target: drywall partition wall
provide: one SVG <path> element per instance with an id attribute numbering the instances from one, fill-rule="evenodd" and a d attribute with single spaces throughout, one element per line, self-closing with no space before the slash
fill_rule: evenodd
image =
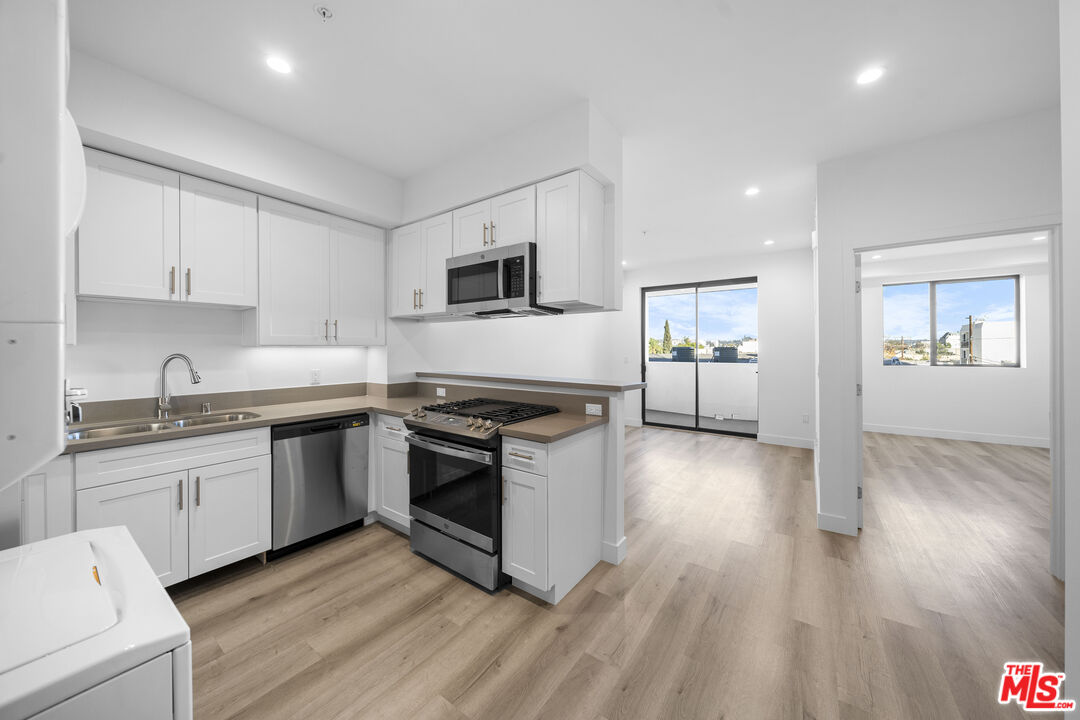
<path id="1" fill-rule="evenodd" d="M 811 288 L 812 278 L 811 251 L 807 249 L 786 252 L 768 252 L 747 256 L 701 258 L 628 271 L 624 283 L 624 308 L 613 316 L 606 336 L 595 340 L 596 351 L 610 357 L 614 363 L 609 373 L 614 379 L 627 381 L 640 380 L 641 347 L 641 287 L 756 276 L 758 280 L 758 327 L 760 354 L 757 366 L 759 441 L 808 448 L 812 446 L 813 389 Z M 629 420 L 640 422 L 642 392 L 627 393 L 626 415 Z"/>
<path id="2" fill-rule="evenodd" d="M 848 534 L 857 534 L 857 495 L 861 437 L 856 414 L 856 363 L 861 362 L 861 350 L 855 343 L 856 295 L 854 249 L 949 237 L 971 236 L 1059 223 L 1061 216 L 1061 156 L 1059 112 L 1050 109 L 825 162 L 818 166 L 818 214 L 817 303 L 819 423 L 817 429 L 817 461 L 818 527 Z"/>
<path id="3" fill-rule="evenodd" d="M 1066 497 L 1066 513 L 1074 520 L 1066 523 L 1065 561 L 1067 577 L 1065 619 L 1065 671 L 1073 679 L 1068 681 L 1066 697 L 1077 698 L 1080 673 L 1080 583 L 1074 580 L 1080 577 L 1080 522 L 1074 521 L 1080 514 L 1080 450 L 1074 440 L 1080 437 L 1080 284 L 1074 280 L 1080 276 L 1080 43 L 1075 42 L 1080 35 L 1080 4 L 1072 0 L 1061 0 L 1060 7 L 1061 98 L 1063 211 L 1062 276 L 1075 281 L 1063 283 L 1063 329 L 1064 437 L 1074 441 L 1063 443 L 1061 459 Z"/>
<path id="4" fill-rule="evenodd" d="M 367 378 L 366 348 L 251 347 L 241 342 L 242 311 L 221 308 L 178 307 L 160 304 L 80 301 L 78 311 L 79 345 L 67 347 L 66 374 L 72 385 L 87 388 L 90 401 L 153 397 L 159 395 L 159 365 L 166 356 L 177 351 L 189 355 L 203 380 L 197 387 L 190 384 L 186 373 L 174 367 L 170 373 L 169 389 L 179 395 L 304 386 L 311 383 L 313 369 L 319 370 L 321 385 L 362 382 Z"/>
<path id="5" fill-rule="evenodd" d="M 1049 447 L 1050 348 L 1048 266 L 1002 267 L 1000 273 L 1022 273 L 1021 306 L 1024 356 L 1021 368 L 974 367 L 884 366 L 882 356 L 882 279 L 864 279 L 862 289 L 862 318 L 864 430 L 985 442 Z M 932 274 L 889 277 L 886 282 L 914 282 L 941 277 Z M 992 270 L 973 275 L 995 274 Z"/>
<path id="6" fill-rule="evenodd" d="M 339 215 L 385 227 L 398 224 L 401 218 L 402 188 L 401 181 L 228 112 L 80 52 L 72 52 L 69 106 L 87 145 L 244 188 Z"/>

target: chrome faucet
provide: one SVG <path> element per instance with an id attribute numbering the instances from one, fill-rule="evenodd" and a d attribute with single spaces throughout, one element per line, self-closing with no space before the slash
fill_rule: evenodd
<path id="1" fill-rule="evenodd" d="M 171 408 L 167 385 L 167 367 L 172 360 L 177 359 L 183 360 L 187 365 L 192 384 L 197 384 L 201 382 L 201 378 L 198 372 L 195 370 L 189 357 L 180 353 L 175 353 L 166 357 L 161 364 L 160 373 L 160 392 L 158 402 L 158 419 L 164 419 L 168 418 L 168 412 Z"/>

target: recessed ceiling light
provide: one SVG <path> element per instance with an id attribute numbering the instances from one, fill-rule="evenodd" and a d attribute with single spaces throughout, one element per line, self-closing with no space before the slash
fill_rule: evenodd
<path id="1" fill-rule="evenodd" d="M 625 266 L 627 265 L 627 261 L 626 260 L 622 260 L 622 265 Z"/>
<path id="2" fill-rule="evenodd" d="M 878 254 L 876 254 L 870 257 L 873 260 L 878 260 L 882 258 L 882 255 Z"/>
<path id="3" fill-rule="evenodd" d="M 760 192 L 760 188 L 756 186 L 749 186 L 745 191 L 745 195 L 752 197 L 758 195 Z"/>
<path id="4" fill-rule="evenodd" d="M 772 239 L 768 239 L 764 241 L 764 245 L 769 246 L 767 245 L 772 245 L 776 242 Z"/>
<path id="5" fill-rule="evenodd" d="M 283 74 L 288 74 L 292 72 L 292 67 L 290 63 L 282 57 L 271 55 L 266 58 L 266 63 L 268 67 L 277 72 Z"/>
<path id="6" fill-rule="evenodd" d="M 857 76 L 856 80 L 857 84 L 862 85 L 872 84 L 882 78 L 886 70 L 880 66 L 873 66 L 865 69 Z"/>
<path id="7" fill-rule="evenodd" d="M 1032 242 L 1045 241 L 1047 238 L 1047 236 L 1043 235 L 1039 236 L 1036 236 L 1032 238 Z"/>

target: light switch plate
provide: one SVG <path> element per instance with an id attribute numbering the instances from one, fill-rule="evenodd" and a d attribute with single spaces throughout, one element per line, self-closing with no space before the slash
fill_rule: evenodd
<path id="1" fill-rule="evenodd" d="M 436 396 L 439 397 L 445 397 L 446 395 L 446 389 L 443 387 L 437 387 L 436 390 Z"/>
<path id="2" fill-rule="evenodd" d="M 599 404 L 585 403 L 585 415 L 600 416 L 602 415 L 602 406 Z"/>
<path id="3" fill-rule="evenodd" d="M 311 369 L 311 385 L 319 385 L 321 381 L 321 373 L 320 369 Z"/>

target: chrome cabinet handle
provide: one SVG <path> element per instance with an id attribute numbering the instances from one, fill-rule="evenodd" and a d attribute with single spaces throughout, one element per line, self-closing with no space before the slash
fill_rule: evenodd
<path id="1" fill-rule="evenodd" d="M 419 309 L 423 309 L 423 289 L 419 289 Z"/>
<path id="2" fill-rule="evenodd" d="M 530 461 L 534 460 L 533 456 L 521 454 L 514 451 L 509 451 L 508 455 Z"/>
<path id="3" fill-rule="evenodd" d="M 418 309 L 417 298 L 417 289 L 414 289 L 413 294 L 414 292 L 414 306 L 413 304 L 414 310 Z"/>
<path id="4" fill-rule="evenodd" d="M 487 237 L 488 231 L 488 227 L 487 223 L 483 223 L 483 245 L 486 246 L 488 245 L 488 241 Z"/>
<path id="5" fill-rule="evenodd" d="M 493 221 L 490 226 L 491 232 L 490 246 L 496 246 L 495 229 L 495 224 Z"/>
<path id="6" fill-rule="evenodd" d="M 186 273 L 186 294 L 189 298 L 191 294 L 191 283 L 192 273 L 191 268 L 187 268 Z"/>
<path id="7" fill-rule="evenodd" d="M 333 325 L 334 323 L 334 338 L 335 342 L 337 342 L 339 337 L 338 322 L 340 322 L 336 319 L 335 319 Z"/>
<path id="8" fill-rule="evenodd" d="M 402 428 L 399 427 L 385 426 L 387 430 L 398 432 L 402 432 Z"/>
<path id="9" fill-rule="evenodd" d="M 506 479 L 504 474 L 502 477 L 502 482 L 500 483 L 501 497 L 501 505 L 505 505 L 506 501 L 506 495 L 505 491 L 506 485 Z"/>
<path id="10" fill-rule="evenodd" d="M 176 267 L 172 266 L 170 270 L 169 277 L 169 291 L 170 295 L 175 294 L 175 283 Z"/>
<path id="11" fill-rule="evenodd" d="M 178 500 L 179 510 L 183 510 L 184 508 L 183 498 L 184 494 L 183 489 L 183 479 L 178 480 Z"/>
<path id="12" fill-rule="evenodd" d="M 197 475 L 196 482 L 196 507 L 199 507 L 201 504 L 201 492 L 200 494 L 201 486 L 201 479 Z"/>
<path id="13" fill-rule="evenodd" d="M 329 341 L 329 318 L 324 321 L 324 340 Z"/>

